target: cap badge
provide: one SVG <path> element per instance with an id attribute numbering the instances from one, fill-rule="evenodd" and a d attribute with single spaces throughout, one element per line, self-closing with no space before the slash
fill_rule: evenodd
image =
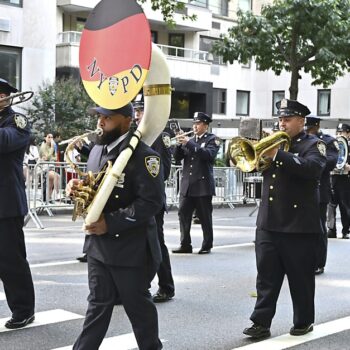
<path id="1" fill-rule="evenodd" d="M 288 104 L 288 103 L 287 99 L 282 99 L 281 101 L 280 108 L 287 108 Z"/>

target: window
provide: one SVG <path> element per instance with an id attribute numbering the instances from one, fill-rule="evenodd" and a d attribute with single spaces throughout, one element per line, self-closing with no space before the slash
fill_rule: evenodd
<path id="1" fill-rule="evenodd" d="M 189 4 L 201 7 L 207 8 L 212 11 L 213 14 L 215 14 L 223 16 L 228 16 L 228 1 L 230 0 L 189 0 Z"/>
<path id="2" fill-rule="evenodd" d="M 208 4 L 208 0 L 191 0 L 188 2 L 192 5 L 198 6 L 201 7 L 207 8 Z"/>
<path id="3" fill-rule="evenodd" d="M 278 111 L 276 107 L 276 103 L 284 98 L 285 98 L 285 91 L 273 91 L 272 94 L 272 114 L 273 116 L 277 116 L 278 115 Z"/>
<path id="4" fill-rule="evenodd" d="M 151 34 L 151 39 L 153 43 L 158 43 L 158 33 L 157 31 L 153 31 L 152 29 Z"/>
<path id="5" fill-rule="evenodd" d="M 178 34 L 170 33 L 169 36 L 169 46 L 172 46 L 180 48 L 184 48 L 185 44 L 185 39 L 184 34 Z M 169 48 L 168 54 L 172 56 L 183 57 L 184 57 L 184 50 L 172 48 Z"/>
<path id="6" fill-rule="evenodd" d="M 76 22 L 76 31 L 81 32 L 83 31 L 86 23 L 86 18 L 77 17 Z"/>
<path id="7" fill-rule="evenodd" d="M 199 50 L 204 51 L 210 52 L 212 48 L 214 41 L 218 40 L 217 39 L 203 36 L 200 36 Z M 223 64 L 223 62 L 221 56 L 213 55 L 215 54 L 211 54 L 207 56 L 210 57 L 211 57 L 211 62 L 214 64 Z"/>
<path id="8" fill-rule="evenodd" d="M 213 113 L 220 114 L 226 114 L 226 90 L 224 89 L 213 89 Z"/>
<path id="9" fill-rule="evenodd" d="M 14 86 L 20 90 L 21 86 L 21 50 L 9 47 L 0 46 L 0 77 L 10 82 L 10 84 Z"/>
<path id="10" fill-rule="evenodd" d="M 247 116 L 249 115 L 250 95 L 250 92 L 248 91 L 243 91 L 237 90 L 236 103 L 236 115 Z"/>
<path id="11" fill-rule="evenodd" d="M 222 16 L 228 16 L 228 0 L 210 0 L 209 3 L 209 9 L 213 12 L 211 13 L 216 14 Z"/>
<path id="12" fill-rule="evenodd" d="M 15 6 L 20 6 L 21 8 L 22 4 L 22 0 L 0 0 L 0 4 L 10 5 Z"/>
<path id="13" fill-rule="evenodd" d="M 330 116 L 331 98 L 331 90 L 327 89 L 321 89 L 323 90 L 318 90 L 317 109 L 317 115 L 322 116 Z"/>
<path id="14" fill-rule="evenodd" d="M 238 8 L 243 11 L 251 11 L 252 9 L 252 0 L 239 0 L 238 3 Z"/>

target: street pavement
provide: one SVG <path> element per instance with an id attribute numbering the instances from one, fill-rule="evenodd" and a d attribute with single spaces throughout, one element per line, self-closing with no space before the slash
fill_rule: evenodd
<path id="1" fill-rule="evenodd" d="M 272 337 L 265 341 L 255 342 L 242 335 L 243 328 L 250 325 L 249 317 L 254 307 L 256 271 L 254 249 L 254 243 L 256 212 L 252 206 L 238 206 L 233 209 L 222 207 L 215 208 L 213 213 L 215 245 L 210 255 L 198 255 L 202 235 L 200 225 L 193 225 L 192 234 L 194 254 L 170 255 L 176 288 L 175 299 L 158 305 L 160 336 L 166 350 L 231 350 L 235 349 L 258 350 L 303 349 L 350 349 L 350 303 L 349 240 L 329 239 L 329 255 L 325 274 L 317 276 L 316 299 L 316 320 L 314 332 L 302 337 L 291 337 L 288 332 L 292 324 L 292 306 L 286 279 L 282 289 L 271 329 Z M 2 326 L 10 316 L 1 285 L 0 290 L 0 350 L 35 350 L 70 349 L 81 330 L 87 305 L 86 299 L 88 294 L 86 264 L 77 262 L 75 258 L 81 254 L 83 242 L 82 222 L 72 222 L 68 210 L 56 209 L 53 217 L 39 216 L 45 229 L 38 229 L 31 220 L 25 229 L 28 259 L 30 263 L 36 292 L 36 320 L 32 325 L 21 330 L 8 331 Z M 106 338 L 100 349 L 128 350 L 137 348 L 130 324 L 122 306 L 116 306 Z M 176 208 L 172 208 L 165 218 L 165 228 L 166 242 L 170 251 L 179 245 L 179 228 Z M 152 283 L 152 292 L 157 291 L 157 277 Z"/>

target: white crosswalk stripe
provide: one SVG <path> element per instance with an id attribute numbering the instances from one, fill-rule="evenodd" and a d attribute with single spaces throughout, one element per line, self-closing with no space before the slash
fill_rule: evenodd
<path id="1" fill-rule="evenodd" d="M 26 326 L 25 329 L 29 328 L 47 325 L 50 324 L 79 319 L 84 318 L 84 316 L 70 312 L 60 309 L 54 309 L 56 310 L 51 310 L 40 312 L 35 313 L 35 318 L 34 322 Z M 8 329 L 3 326 L 9 318 L 9 317 L 0 319 L 0 333 L 12 331 L 16 331 L 16 329 Z"/>
<path id="2" fill-rule="evenodd" d="M 129 334 L 125 334 L 118 336 L 112 337 L 104 339 L 100 347 L 99 346 L 99 350 L 116 350 L 114 349 L 123 350 L 129 350 L 136 349 L 138 348 L 137 343 L 135 337 L 133 333 L 127 333 Z M 72 345 L 69 346 L 52 349 L 53 350 L 70 350 L 72 349 Z"/>
<path id="3" fill-rule="evenodd" d="M 343 318 L 321 324 L 315 326 L 313 331 L 303 336 L 292 336 L 288 334 L 265 340 L 237 348 L 232 350 L 259 350 L 263 349 L 274 350 L 278 350 L 287 349 L 307 342 L 341 332 L 350 329 L 350 317 Z"/>

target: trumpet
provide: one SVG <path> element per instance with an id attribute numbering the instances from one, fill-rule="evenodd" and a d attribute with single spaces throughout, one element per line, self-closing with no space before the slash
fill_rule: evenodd
<path id="1" fill-rule="evenodd" d="M 34 92 L 30 91 L 27 91 L 23 92 L 19 92 L 6 97 L 0 99 L 0 106 L 3 106 L 3 108 L 11 106 L 25 102 L 32 98 L 32 97 L 34 94 Z M 5 105 L 2 104 L 5 103 Z"/>
<path id="2" fill-rule="evenodd" d="M 184 133 L 183 133 L 175 135 L 174 137 L 170 139 L 170 145 L 173 146 L 177 144 L 178 143 L 178 139 L 182 137 L 187 136 L 195 132 L 192 130 L 189 131 Z"/>

